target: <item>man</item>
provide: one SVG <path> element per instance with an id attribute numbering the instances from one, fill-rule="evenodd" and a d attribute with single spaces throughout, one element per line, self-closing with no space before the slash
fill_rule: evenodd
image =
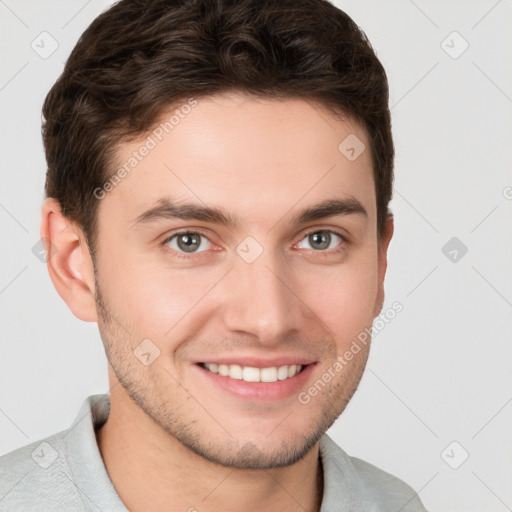
<path id="1" fill-rule="evenodd" d="M 98 17 L 83 34 L 45 102 L 43 132 L 48 168 L 40 234 L 48 250 L 47 265 L 54 286 L 77 318 L 98 323 L 109 364 L 110 394 L 88 397 L 70 429 L 2 457 L 0 510 L 207 511 L 424 511 L 418 496 L 404 482 L 359 459 L 351 458 L 325 434 L 353 396 L 362 375 L 371 345 L 364 335 L 383 308 L 387 249 L 393 233 L 393 217 L 388 210 L 393 178 L 393 155 L 386 74 L 363 33 L 347 15 L 323 0 L 216 1 L 122 0 Z"/>

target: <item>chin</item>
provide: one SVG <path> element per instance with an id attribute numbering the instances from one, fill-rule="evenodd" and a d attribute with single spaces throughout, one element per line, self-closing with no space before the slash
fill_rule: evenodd
<path id="1" fill-rule="evenodd" d="M 300 439 L 295 442 L 289 439 L 272 443 L 266 442 L 267 446 L 258 447 L 254 441 L 246 441 L 232 440 L 226 443 L 215 444 L 211 443 L 207 445 L 197 442 L 190 442 L 190 439 L 178 439 L 184 446 L 199 456 L 213 463 L 227 468 L 265 470 L 293 465 L 304 457 L 316 444 L 322 434 Z"/>

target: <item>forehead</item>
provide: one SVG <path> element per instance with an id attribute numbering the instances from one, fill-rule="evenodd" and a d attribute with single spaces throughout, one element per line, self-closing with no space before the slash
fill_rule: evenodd
<path id="1" fill-rule="evenodd" d="M 231 210 L 242 218 L 260 214 L 267 217 L 269 224 L 286 209 L 293 213 L 294 204 L 301 208 L 334 195 L 357 198 L 365 207 L 370 217 L 375 215 L 375 199 L 370 151 L 364 129 L 351 118 L 335 116 L 323 106 L 310 100 L 254 98 L 240 93 L 225 93 L 185 102 L 164 112 L 153 129 L 136 140 L 121 145 L 117 150 L 114 174 L 123 168 L 122 176 L 110 190 L 99 206 L 104 211 L 115 209 L 128 222 L 163 198 L 194 201 Z"/>

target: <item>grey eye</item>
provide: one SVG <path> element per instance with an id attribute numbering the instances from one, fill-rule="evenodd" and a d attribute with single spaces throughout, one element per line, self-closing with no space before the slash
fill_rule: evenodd
<path id="1" fill-rule="evenodd" d="M 327 249 L 332 248 L 339 244 L 342 240 L 341 236 L 331 231 L 327 230 L 320 230 L 315 232 L 309 233 L 300 243 L 301 245 L 305 239 L 310 246 L 311 247 L 302 247 L 305 248 L 309 248 L 315 250 L 323 251 Z M 334 246 L 330 245 L 335 242 Z"/>
<path id="2" fill-rule="evenodd" d="M 183 252 L 189 253 L 202 252 L 209 248 L 209 241 L 204 235 L 194 232 L 181 232 L 183 233 L 178 233 L 169 238 L 167 245 L 173 249 Z"/>

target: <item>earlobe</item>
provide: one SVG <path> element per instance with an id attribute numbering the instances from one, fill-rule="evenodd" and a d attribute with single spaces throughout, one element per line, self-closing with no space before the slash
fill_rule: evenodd
<path id="1" fill-rule="evenodd" d="M 47 198 L 42 205 L 40 235 L 46 250 L 46 261 L 50 277 L 57 291 L 76 317 L 84 321 L 97 322 L 97 314 L 95 301 L 94 270 L 87 243 L 82 231 L 76 224 L 63 215 L 58 201 L 53 198 Z"/>
<path id="2" fill-rule="evenodd" d="M 378 248 L 378 291 L 376 301 L 375 303 L 374 318 L 379 315 L 383 307 L 385 295 L 384 288 L 384 283 L 387 267 L 387 255 L 389 244 L 393 235 L 394 229 L 394 223 L 393 216 L 390 212 L 386 221 L 384 234 Z"/>

